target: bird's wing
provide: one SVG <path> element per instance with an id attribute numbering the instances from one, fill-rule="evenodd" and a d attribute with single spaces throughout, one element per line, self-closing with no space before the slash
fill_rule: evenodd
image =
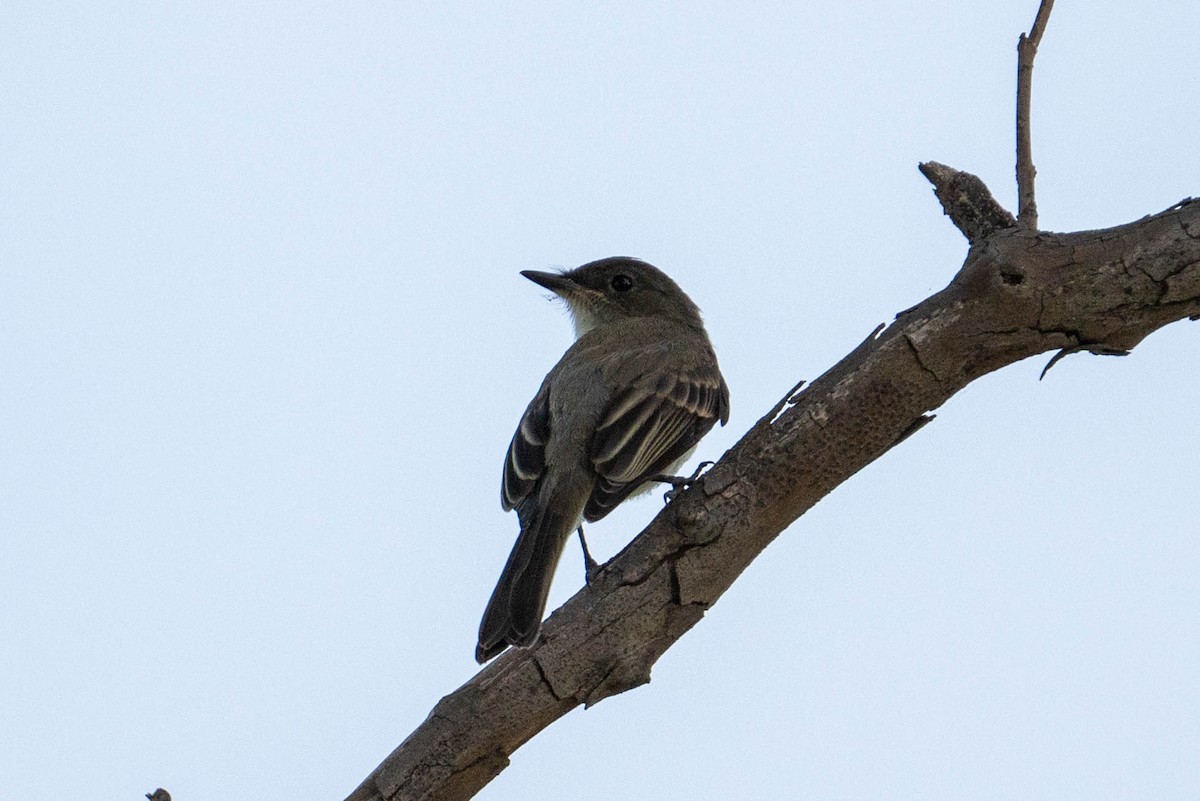
<path id="1" fill-rule="evenodd" d="M 719 419 L 724 425 L 729 415 L 729 389 L 714 365 L 683 371 L 655 371 L 641 376 L 613 398 L 601 419 L 591 443 L 590 454 L 598 479 L 584 510 L 584 518 L 592 522 L 604 516 L 648 479 L 660 474 L 688 452 Z"/>
<path id="2" fill-rule="evenodd" d="M 517 506 L 530 495 L 545 469 L 545 448 L 550 432 L 549 411 L 548 407 L 549 393 L 548 383 L 544 383 L 525 411 L 510 444 L 504 465 L 501 500 L 503 508 L 507 511 Z"/>

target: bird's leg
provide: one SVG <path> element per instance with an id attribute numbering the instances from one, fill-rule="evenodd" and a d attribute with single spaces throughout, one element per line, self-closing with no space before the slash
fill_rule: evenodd
<path id="1" fill-rule="evenodd" d="M 577 531 L 582 548 L 585 564 L 585 583 L 590 586 L 593 580 L 600 570 L 599 564 L 594 560 L 589 551 L 584 534 L 582 525 L 578 525 Z"/>
<path id="2" fill-rule="evenodd" d="M 702 461 L 691 476 L 685 478 L 677 476 L 657 475 L 649 479 L 662 483 L 671 484 L 672 488 L 664 494 L 664 503 L 669 503 L 682 491 L 686 490 L 696 481 L 706 468 L 713 465 L 713 461 Z"/>

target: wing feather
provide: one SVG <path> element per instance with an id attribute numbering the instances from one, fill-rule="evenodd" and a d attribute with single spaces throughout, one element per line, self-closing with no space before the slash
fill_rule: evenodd
<path id="1" fill-rule="evenodd" d="M 640 390 L 635 390 L 623 394 L 624 399 L 618 402 L 618 414 L 608 413 L 597 429 L 597 437 L 593 442 L 601 447 L 593 449 L 593 462 L 605 463 L 615 459 L 619 459 L 623 451 L 627 449 L 633 437 L 637 436 L 647 425 L 655 425 L 652 419 L 658 412 L 660 403 L 657 396 Z"/>
<path id="2" fill-rule="evenodd" d="M 716 367 L 682 372 L 656 372 L 642 376 L 613 400 L 603 417 L 591 444 L 591 457 L 598 479 L 584 511 L 584 518 L 593 521 L 604 516 L 648 479 L 660 474 L 688 452 L 719 419 L 723 424 L 728 418 L 728 390 Z"/>
<path id="3" fill-rule="evenodd" d="M 530 495 L 545 469 L 545 447 L 549 437 L 549 428 L 548 387 L 544 384 L 525 411 L 510 444 L 503 471 L 501 501 L 506 512 L 517 506 Z"/>

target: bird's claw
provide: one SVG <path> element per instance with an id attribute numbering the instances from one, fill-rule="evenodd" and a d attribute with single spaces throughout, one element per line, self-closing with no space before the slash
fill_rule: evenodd
<path id="1" fill-rule="evenodd" d="M 662 483 L 670 484 L 671 488 L 664 493 L 664 504 L 669 504 L 677 497 L 679 493 L 687 490 L 699 478 L 706 468 L 713 465 L 714 461 L 702 461 L 690 477 L 685 477 L 662 475 L 654 476 L 652 480 Z"/>

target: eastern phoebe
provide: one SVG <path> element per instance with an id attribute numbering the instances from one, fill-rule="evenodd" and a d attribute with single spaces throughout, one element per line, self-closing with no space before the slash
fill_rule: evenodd
<path id="1" fill-rule="evenodd" d="M 651 479 L 677 469 L 718 419 L 725 425 L 729 415 L 729 394 L 696 305 L 669 277 L 648 263 L 622 256 L 596 261 L 561 274 L 524 270 L 523 275 L 566 301 L 578 338 L 549 373 L 521 418 L 505 459 L 501 499 L 504 510 L 517 509 L 521 530 L 481 621 L 476 659 L 483 664 L 510 645 L 527 647 L 536 642 L 553 574 L 566 542 L 583 521 L 598 521 L 629 496 L 648 490 Z"/>

